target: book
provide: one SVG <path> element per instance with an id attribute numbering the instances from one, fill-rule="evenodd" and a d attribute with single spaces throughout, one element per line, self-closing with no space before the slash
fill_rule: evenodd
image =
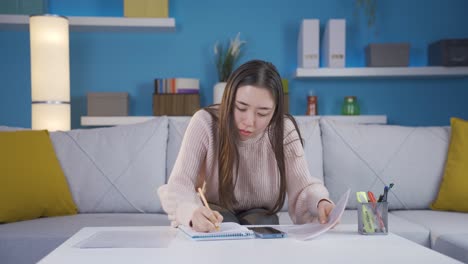
<path id="1" fill-rule="evenodd" d="M 298 67 L 303 68 L 319 68 L 319 19 L 304 19 L 301 23 L 299 35 L 298 40 Z"/>
<path id="2" fill-rule="evenodd" d="M 345 62 L 346 56 L 345 52 L 346 48 L 346 23 L 345 19 L 329 19 L 326 25 L 324 36 L 322 42 L 322 58 L 324 67 L 337 68 L 341 68 L 345 67 Z"/>
<path id="3" fill-rule="evenodd" d="M 164 79 L 158 78 L 154 80 L 154 94 L 162 94 L 166 93 L 171 94 L 199 94 L 199 79 L 189 78 L 166 78 Z"/>
<path id="4" fill-rule="evenodd" d="M 244 239 L 248 239 L 255 238 L 254 232 L 250 230 L 246 227 L 234 222 L 223 222 L 220 226 L 220 231 L 207 233 L 205 232 L 198 232 L 194 230 L 190 227 L 184 226 L 182 225 L 178 227 L 180 230 L 193 240 L 197 241 L 210 240 L 223 240 Z"/>

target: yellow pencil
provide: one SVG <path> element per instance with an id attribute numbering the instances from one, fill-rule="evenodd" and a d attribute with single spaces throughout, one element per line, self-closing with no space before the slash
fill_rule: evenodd
<path id="1" fill-rule="evenodd" d="M 213 214 L 214 216 L 214 214 L 210 207 L 209 206 L 209 205 L 205 197 L 204 193 L 201 188 L 198 188 L 198 191 L 205 207 L 207 207 Z M 216 230 L 219 231 L 220 229 L 219 224 L 217 223 L 215 223 Z M 205 189 L 205 184 L 204 182 L 203 189 Z"/>

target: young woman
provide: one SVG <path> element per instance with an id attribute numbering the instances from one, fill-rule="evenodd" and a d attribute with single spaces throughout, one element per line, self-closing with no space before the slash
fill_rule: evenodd
<path id="1" fill-rule="evenodd" d="M 223 221 L 233 221 L 242 224 L 278 224 L 277 212 L 281 209 L 288 195 L 289 215 L 294 223 L 299 224 L 310 222 L 317 219 L 324 224 L 335 205 L 328 199 L 328 191 L 318 179 L 311 176 L 307 166 L 299 130 L 293 117 L 284 113 L 282 81 L 276 69 L 271 63 L 258 60 L 253 60 L 242 65 L 233 72 L 227 82 L 221 104 L 208 107 L 196 112 L 191 119 L 184 136 L 180 150 L 168 183 L 160 187 L 158 191 L 162 205 L 173 225 L 187 225 L 200 232 L 214 231 L 217 224 Z M 203 205 L 196 190 L 206 184 L 206 197 L 213 212 Z"/>

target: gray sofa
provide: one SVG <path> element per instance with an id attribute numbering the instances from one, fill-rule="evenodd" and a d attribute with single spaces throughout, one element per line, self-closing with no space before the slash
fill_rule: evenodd
<path id="1" fill-rule="evenodd" d="M 80 129 L 64 132 L 51 132 L 50 137 L 80 213 L 76 215 L 44 218 L 0 225 L 0 263 L 35 263 L 83 227 L 88 226 L 125 226 L 170 225 L 156 194 L 157 187 L 166 182 L 175 161 L 184 133 L 190 117 L 158 117 L 144 123 L 106 128 Z M 305 154 L 311 174 L 322 179 L 329 190 L 332 199 L 336 200 L 348 187 L 353 192 L 370 190 L 377 194 L 381 193 L 384 185 L 394 182 L 395 186 L 389 194 L 389 231 L 462 261 L 468 263 L 468 214 L 452 212 L 432 211 L 428 206 L 436 197 L 443 172 L 450 134 L 450 127 L 407 127 L 383 125 L 367 125 L 340 123 L 326 118 L 319 119 L 301 116 L 297 120 L 305 142 Z M 356 201 L 352 195 L 341 222 L 347 224 L 357 224 Z M 280 213 L 280 224 L 291 224 L 286 205 Z M 0 130 L 13 130 L 17 128 L 0 127 Z"/>

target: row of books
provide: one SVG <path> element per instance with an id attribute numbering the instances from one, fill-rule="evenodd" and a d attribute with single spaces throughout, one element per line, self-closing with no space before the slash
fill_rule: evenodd
<path id="1" fill-rule="evenodd" d="M 302 19 L 298 40 L 298 68 L 319 68 L 320 56 L 322 57 L 322 67 L 341 68 L 345 67 L 346 35 L 346 19 L 329 19 L 327 22 L 321 45 L 323 47 L 320 47 L 320 25 L 318 19 Z"/>
<path id="2" fill-rule="evenodd" d="M 159 78 L 154 80 L 154 94 L 199 94 L 199 79 L 187 78 L 165 78 L 163 79 Z"/>

